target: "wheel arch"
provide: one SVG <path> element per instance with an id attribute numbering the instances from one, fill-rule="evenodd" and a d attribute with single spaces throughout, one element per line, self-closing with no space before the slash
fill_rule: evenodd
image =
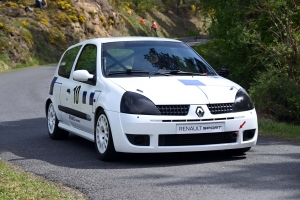
<path id="1" fill-rule="evenodd" d="M 95 111 L 94 120 L 94 131 L 95 133 L 96 122 L 97 124 L 97 119 L 96 118 L 98 114 L 101 110 L 104 111 L 104 108 L 102 106 L 98 106 Z"/>
<path id="2" fill-rule="evenodd" d="M 113 146 L 115 146 L 114 139 L 114 134 L 112 133 L 111 124 L 109 118 L 109 117 L 105 111 L 105 110 L 102 106 L 98 106 L 95 111 L 94 120 L 94 134 L 95 136 L 96 130 L 97 116 L 100 111 L 103 111 L 105 113 L 109 123 L 111 133 L 113 144 Z M 115 147 L 114 148 L 115 150 Z"/>
<path id="3" fill-rule="evenodd" d="M 45 105 L 45 109 L 46 117 L 48 113 L 47 114 L 48 107 L 52 101 L 51 100 L 49 97 L 46 101 Z"/>

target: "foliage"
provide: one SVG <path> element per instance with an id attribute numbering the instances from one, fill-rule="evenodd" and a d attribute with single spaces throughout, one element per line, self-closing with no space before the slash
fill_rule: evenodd
<path id="1" fill-rule="evenodd" d="M 91 16 L 93 19 L 97 13 L 98 12 L 96 12 L 92 10 L 88 12 Z"/>
<path id="2" fill-rule="evenodd" d="M 71 20 L 67 14 L 65 13 L 59 13 L 61 14 L 57 14 L 54 18 L 55 21 L 59 24 L 63 26 L 66 26 L 71 24 Z"/>
<path id="3" fill-rule="evenodd" d="M 237 82 L 245 88 L 249 89 L 249 83 L 252 82 L 255 75 L 256 69 L 260 69 L 261 65 L 255 66 L 256 59 L 252 59 L 253 51 L 247 43 L 241 42 L 244 40 L 244 36 L 242 35 L 244 27 L 244 22 L 247 17 L 247 6 L 236 0 L 225 1 L 211 0 L 203 0 L 201 10 L 206 17 L 211 19 L 211 26 L 208 28 L 209 34 L 213 39 L 205 45 L 197 47 L 197 51 L 216 69 L 220 67 L 227 67 L 230 72 L 230 79 Z"/>
<path id="4" fill-rule="evenodd" d="M 8 7 L 19 7 L 19 5 L 17 3 L 9 1 L 10 2 L 6 2 L 5 5 Z"/>
<path id="5" fill-rule="evenodd" d="M 145 12 L 152 12 L 156 10 L 161 11 L 172 11 L 177 13 L 178 14 L 184 14 L 186 15 L 191 14 L 198 15 L 196 14 L 200 12 L 201 1 L 199 0 L 110 0 L 114 7 L 118 8 L 122 7 L 126 9 L 132 9 L 136 12 L 140 14 L 144 13 Z"/>
<path id="6" fill-rule="evenodd" d="M 24 28 L 21 33 L 22 37 L 29 45 L 33 45 L 34 44 L 33 37 L 33 36 L 29 30 Z"/>
<path id="7" fill-rule="evenodd" d="M 300 126 L 298 125 L 293 124 L 289 123 L 272 121 L 273 120 L 263 118 L 259 118 L 258 121 L 258 126 L 259 134 L 265 136 L 269 136 L 273 137 L 287 140 L 296 141 L 300 142 Z"/>
<path id="8" fill-rule="evenodd" d="M 84 23 L 86 22 L 86 17 L 84 15 L 80 14 L 78 17 L 79 22 Z"/>
<path id="9" fill-rule="evenodd" d="M 69 17 L 73 22 L 77 22 L 78 21 L 78 17 L 75 15 L 69 15 Z"/>
<path id="10" fill-rule="evenodd" d="M 145 12 L 150 12 L 152 11 L 161 9 L 163 6 L 163 5 L 161 0 L 111 0 L 111 2 L 116 8 L 123 7 L 124 7 L 128 9 L 134 9 L 135 11 L 140 13 Z"/>
<path id="11" fill-rule="evenodd" d="M 260 113 L 263 113 L 268 116 L 271 116 L 278 121 L 294 122 L 300 124 L 300 89 L 300 85 L 297 84 L 285 74 L 280 73 L 277 68 L 269 68 L 267 72 L 259 73 L 258 77 L 255 83 L 251 84 L 250 93 L 253 100 Z"/>
<path id="12" fill-rule="evenodd" d="M 59 45 L 60 44 L 66 44 L 66 39 L 63 33 L 64 32 L 62 32 L 57 28 L 56 27 L 50 30 L 49 41 L 53 44 Z"/>
<path id="13" fill-rule="evenodd" d="M 62 5 L 73 3 L 71 0 L 62 1 L 52 0 L 48 3 L 48 8 L 42 11 L 38 8 L 33 7 L 31 0 L 21 0 L 16 3 L 15 1 L 0 2 L 1 7 L 6 6 L 4 12 L 1 11 L 1 16 L 0 41 L 0 53 L 3 58 L 8 58 L 5 60 L 0 60 L 8 66 L 4 68 L 14 68 L 23 67 L 27 65 L 34 65 L 57 62 L 62 52 L 69 46 L 74 43 L 74 40 L 78 41 L 78 35 L 74 34 L 75 35 L 70 34 L 70 26 L 73 20 L 78 22 L 78 16 L 83 12 L 78 11 L 73 6 L 67 10 L 58 9 Z M 34 13 L 28 12 L 25 14 L 24 9 L 25 5 L 30 5 L 34 9 Z"/>
<path id="14" fill-rule="evenodd" d="M 193 30 L 188 30 L 188 36 L 197 36 L 197 33 Z"/>
<path id="15" fill-rule="evenodd" d="M 26 21 L 22 21 L 22 25 L 25 27 L 28 27 L 29 23 Z"/>
<path id="16" fill-rule="evenodd" d="M 260 63 L 268 68 L 275 66 L 280 73 L 282 73 L 295 82 L 294 84 L 300 84 L 300 57 L 299 53 L 300 49 L 300 32 L 299 28 L 300 24 L 299 20 L 300 16 L 300 3 L 298 0 L 282 1 L 263 1 L 258 4 L 251 5 L 249 9 L 252 15 L 257 16 L 249 20 L 246 27 L 244 27 L 244 34 L 245 38 L 244 42 L 252 46 L 255 51 L 254 55 Z"/>
<path id="17" fill-rule="evenodd" d="M 214 0 L 201 0 L 202 9 L 212 21 L 212 23 L 208 30 L 213 39 L 206 44 L 195 48 L 215 69 L 222 66 L 228 67 L 230 71 L 230 78 L 252 92 L 251 95 L 255 101 L 257 110 L 266 114 L 273 115 L 277 120 L 300 123 L 299 95 L 300 86 L 300 20 L 300 1 L 296 0 L 231 0 L 224 1 Z"/>
<path id="18" fill-rule="evenodd" d="M 104 15 L 102 15 L 99 17 L 103 27 L 106 27 L 107 23 L 106 25 L 106 19 Z"/>
<path id="19" fill-rule="evenodd" d="M 177 13 L 178 14 L 182 14 L 187 15 L 192 14 L 197 15 L 197 14 L 200 9 L 200 0 L 162 0 L 162 1 L 164 5 L 166 10 L 172 10 L 172 11 Z"/>
<path id="20" fill-rule="evenodd" d="M 208 0 L 202 0 L 203 9 L 208 11 L 214 9 L 214 14 L 207 14 L 212 20 L 212 24 L 208 31 L 213 38 L 207 45 L 199 48 L 198 51 L 214 51 L 216 55 L 211 55 L 211 59 L 208 54 L 208 60 L 218 57 L 218 61 L 214 61 L 213 64 L 221 64 L 227 66 L 231 72 L 231 78 L 236 81 L 249 88 L 249 83 L 253 82 L 253 78 L 258 71 L 266 71 L 269 67 L 274 66 L 283 73 L 285 73 L 298 84 L 300 83 L 300 68 L 299 70 L 300 58 L 299 52 L 300 44 L 300 32 L 299 28 L 300 8 L 300 2 L 296 0 L 291 0 L 287 1 L 281 0 L 260 0 L 242 1 L 232 0 L 228 1 Z"/>
<path id="21" fill-rule="evenodd" d="M 109 24 L 112 25 L 116 24 L 115 23 L 113 19 L 111 17 L 109 20 Z"/>

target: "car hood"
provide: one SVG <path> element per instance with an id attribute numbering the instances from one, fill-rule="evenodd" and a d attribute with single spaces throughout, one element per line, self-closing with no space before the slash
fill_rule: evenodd
<path id="1" fill-rule="evenodd" d="M 225 103 L 233 103 L 235 99 L 235 96 L 240 86 L 229 80 L 219 76 L 196 76 L 192 77 L 182 76 L 176 76 L 164 77 L 157 76 L 153 77 L 143 77 L 113 78 L 109 78 L 109 80 L 121 87 L 125 90 L 138 93 L 145 96 L 150 99 L 153 103 L 157 105 L 174 104 L 202 104 Z"/>

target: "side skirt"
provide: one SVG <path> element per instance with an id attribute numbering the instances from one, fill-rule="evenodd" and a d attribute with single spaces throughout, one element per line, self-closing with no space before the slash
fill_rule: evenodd
<path id="1" fill-rule="evenodd" d="M 58 109 L 61 111 L 66 113 L 77 117 L 85 120 L 91 121 L 91 116 L 85 113 L 69 108 L 64 106 L 58 105 Z"/>
<path id="2" fill-rule="evenodd" d="M 94 135 L 83 131 L 72 127 L 66 125 L 61 123 L 60 124 L 59 122 L 58 127 L 60 127 L 60 128 L 73 133 L 74 134 L 84 138 L 90 141 L 94 142 Z"/>

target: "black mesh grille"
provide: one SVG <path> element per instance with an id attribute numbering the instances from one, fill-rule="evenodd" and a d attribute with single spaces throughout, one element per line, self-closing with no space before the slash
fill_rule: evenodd
<path id="1" fill-rule="evenodd" d="M 187 105 L 157 105 L 156 107 L 158 108 L 161 114 L 161 115 L 165 115 L 180 116 L 186 116 L 188 114 L 189 108 L 191 106 Z"/>
<path id="2" fill-rule="evenodd" d="M 211 133 L 191 134 L 183 134 L 163 135 L 159 135 L 159 146 L 181 146 L 200 145 L 221 144 L 226 143 L 235 143 L 237 139 L 236 137 L 232 137 L 233 133 L 234 132 L 219 132 L 217 133 Z"/>
<path id="3" fill-rule="evenodd" d="M 224 103 L 222 104 L 209 104 L 207 105 L 212 115 L 213 114 L 217 114 L 232 113 L 233 111 L 233 103 Z"/>

